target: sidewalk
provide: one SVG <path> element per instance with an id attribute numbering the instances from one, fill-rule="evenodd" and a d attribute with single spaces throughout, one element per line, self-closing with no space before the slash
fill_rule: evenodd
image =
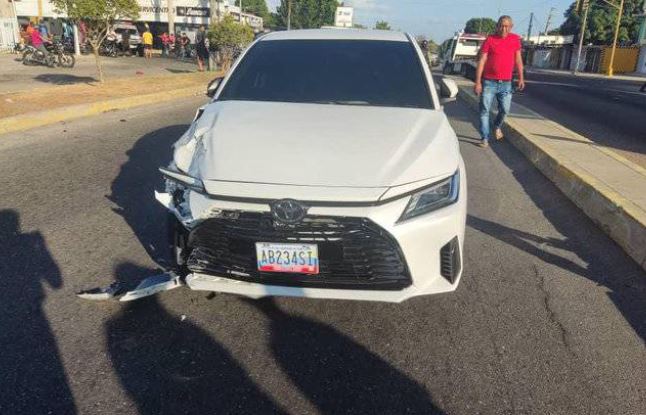
<path id="1" fill-rule="evenodd" d="M 646 74 L 640 73 L 616 74 L 609 78 L 606 74 L 595 73 L 579 72 L 575 75 L 570 70 L 560 70 L 526 67 L 526 73 L 541 73 L 571 77 L 577 77 L 610 80 L 616 80 L 640 82 L 646 82 Z"/>
<path id="2" fill-rule="evenodd" d="M 109 80 L 102 84 L 96 82 L 79 84 L 37 88 L 29 91 L 22 91 L 0 95 L 0 134 L 32 128 L 39 126 L 114 110 L 172 100 L 177 98 L 204 94 L 208 82 L 218 76 L 217 72 L 196 73 L 140 77 L 131 77 Z"/>
<path id="3" fill-rule="evenodd" d="M 527 158 L 565 194 L 627 252 L 636 262 L 646 269 L 646 170 L 618 155 L 606 147 L 600 146 L 580 135 L 518 104 L 513 104 L 506 126 L 506 139 L 525 154 Z M 454 77 L 460 88 L 459 96 L 476 110 L 479 100 L 472 91 L 473 82 Z"/>

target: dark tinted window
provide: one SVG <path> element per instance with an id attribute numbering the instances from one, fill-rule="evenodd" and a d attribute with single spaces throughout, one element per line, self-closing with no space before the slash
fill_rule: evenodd
<path id="1" fill-rule="evenodd" d="M 401 107 L 432 108 L 428 87 L 418 58 L 412 45 L 406 42 L 351 40 L 282 40 L 259 42 L 248 52 L 233 74 L 220 95 L 218 100 L 240 100 L 367 105 Z"/>

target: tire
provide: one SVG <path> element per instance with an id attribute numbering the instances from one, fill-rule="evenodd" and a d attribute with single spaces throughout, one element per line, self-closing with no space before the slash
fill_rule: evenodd
<path id="1" fill-rule="evenodd" d="M 61 55 L 60 53 L 58 60 L 59 60 L 59 64 L 61 67 L 68 68 L 73 68 L 75 64 L 75 57 L 72 55 L 66 53 L 62 53 Z"/>
<path id="2" fill-rule="evenodd" d="M 23 55 L 23 65 L 30 66 L 34 66 L 38 64 L 33 58 L 33 52 L 28 52 Z"/>

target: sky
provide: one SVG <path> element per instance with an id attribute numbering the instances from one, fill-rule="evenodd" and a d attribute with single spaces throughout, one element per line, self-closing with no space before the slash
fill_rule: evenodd
<path id="1" fill-rule="evenodd" d="M 354 7 L 354 23 L 359 23 L 369 27 L 374 27 L 375 22 L 379 20 L 386 20 L 393 29 L 400 30 L 417 35 L 423 35 L 440 43 L 453 35 L 455 31 L 463 28 L 466 21 L 472 17 L 490 17 L 495 19 L 502 14 L 510 15 L 514 20 L 515 26 L 513 32 L 527 34 L 530 13 L 534 11 L 535 17 L 532 33 L 536 35 L 540 26 L 540 31 L 544 31 L 550 9 L 554 8 L 550 25 L 550 29 L 558 28 L 564 19 L 563 15 L 565 11 L 574 0 L 342 0 L 346 5 Z M 273 10 L 279 4 L 281 0 L 267 0 L 268 6 Z"/>

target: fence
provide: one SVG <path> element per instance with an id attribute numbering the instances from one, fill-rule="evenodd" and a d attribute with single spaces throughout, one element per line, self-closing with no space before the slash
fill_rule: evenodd
<path id="1" fill-rule="evenodd" d="M 575 70 L 578 51 L 577 45 L 563 45 L 561 46 L 531 46 L 526 49 L 525 61 L 527 66 L 546 69 L 564 69 Z M 594 73 L 607 73 L 609 66 L 612 46 L 584 46 L 581 52 L 581 57 L 578 69 L 580 71 Z M 616 48 L 615 56 L 613 67 L 615 73 L 627 73 L 636 71 L 640 53 L 640 49 L 637 45 L 633 47 L 620 47 Z"/>
<path id="2" fill-rule="evenodd" d="M 620 47 L 616 48 L 613 66 L 613 71 L 616 73 L 620 73 L 635 72 L 639 58 L 640 50 L 639 46 L 635 46 L 633 47 Z M 600 72 L 607 73 L 609 68 L 612 49 L 611 47 L 604 47 L 601 54 Z"/>

